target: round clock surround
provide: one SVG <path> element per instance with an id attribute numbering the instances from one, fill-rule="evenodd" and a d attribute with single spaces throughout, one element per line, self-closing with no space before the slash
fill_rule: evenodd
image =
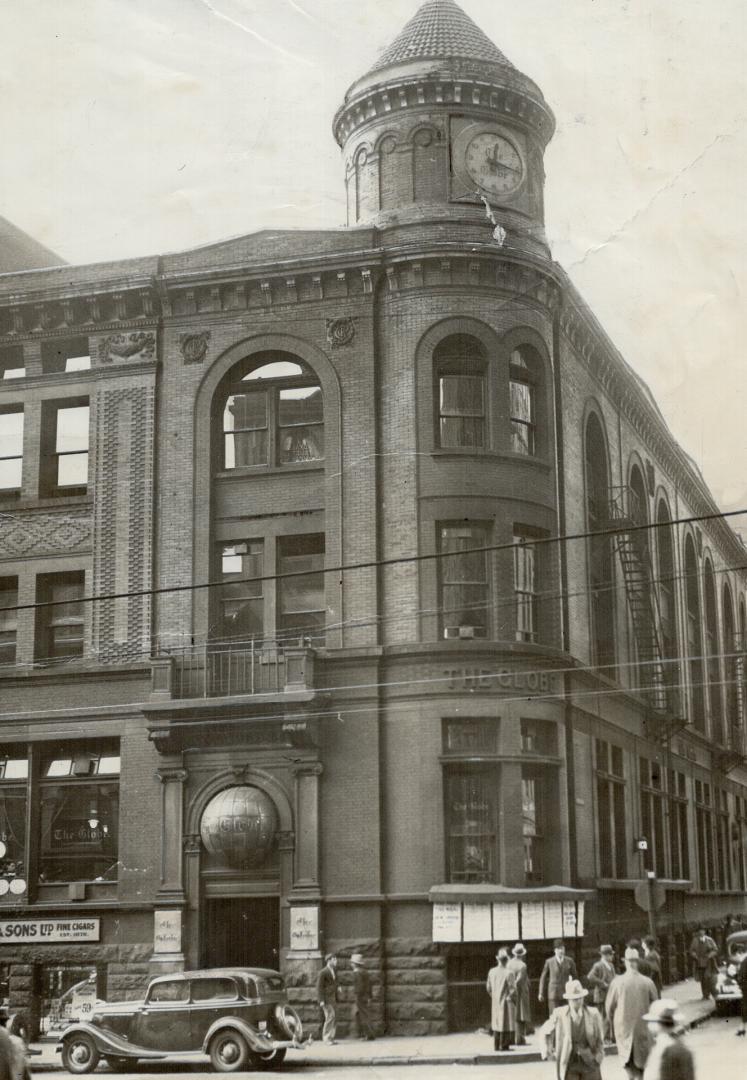
<path id="1" fill-rule="evenodd" d="M 495 197 L 513 194 L 521 185 L 525 176 L 525 168 L 522 156 L 516 145 L 503 134 L 490 130 L 484 130 L 473 135 L 464 151 L 464 167 L 470 178 L 480 190 Z"/>

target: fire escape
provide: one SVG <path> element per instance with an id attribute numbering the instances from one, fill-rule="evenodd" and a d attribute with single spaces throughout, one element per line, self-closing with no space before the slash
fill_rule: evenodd
<path id="1" fill-rule="evenodd" d="M 677 664 L 667 662 L 662 645 L 662 624 L 658 591 L 654 584 L 654 574 L 647 531 L 639 527 L 645 522 L 638 508 L 638 497 L 630 487 L 611 488 L 609 507 L 609 527 L 615 530 L 614 543 L 622 569 L 639 666 L 639 692 L 648 707 L 645 728 L 647 737 L 666 745 L 675 733 L 687 724 L 677 686 L 678 674 Z"/>

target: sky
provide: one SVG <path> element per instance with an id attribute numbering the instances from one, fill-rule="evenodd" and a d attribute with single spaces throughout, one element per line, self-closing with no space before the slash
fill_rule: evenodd
<path id="1" fill-rule="evenodd" d="M 0 82 L 0 213 L 74 264 L 184 249 L 262 228 L 326 228 L 346 224 L 341 159 L 331 132 L 331 120 L 350 83 L 365 71 L 420 5 L 413 0 L 64 0 L 0 0 L 0 40 L 4 43 Z M 677 441 L 695 458 L 722 509 L 747 508 L 747 305 L 747 216 L 744 209 L 747 169 L 747 4 L 736 0 L 462 0 L 464 9 L 515 64 L 540 85 L 559 122 L 545 158 L 547 231 L 554 258 L 563 264 L 621 352 L 649 384 Z M 747 539 L 747 516 L 734 522 Z"/>

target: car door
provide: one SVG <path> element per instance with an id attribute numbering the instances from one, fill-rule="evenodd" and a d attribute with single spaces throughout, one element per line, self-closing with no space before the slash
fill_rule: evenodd
<path id="1" fill-rule="evenodd" d="M 192 1003 L 191 1014 L 191 1036 L 193 1048 L 198 1049 L 202 1047 L 207 1033 L 214 1022 L 226 1016 L 238 1015 L 243 1005 L 235 980 L 227 976 L 204 976 L 192 978 L 191 999 Z"/>
<path id="2" fill-rule="evenodd" d="M 191 1028 L 191 1008 L 189 998 L 189 981 L 184 979 L 162 980 L 151 984 L 148 995 L 140 1012 L 136 1019 L 132 1041 L 142 1048 L 166 1052 L 185 1052 L 192 1049 Z"/>

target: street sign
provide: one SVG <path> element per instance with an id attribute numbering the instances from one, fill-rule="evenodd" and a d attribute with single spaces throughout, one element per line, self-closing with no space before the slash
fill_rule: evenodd
<path id="1" fill-rule="evenodd" d="M 666 891 L 663 885 L 659 881 L 651 880 L 644 880 L 637 885 L 634 892 L 634 897 L 637 905 L 644 911 L 657 911 L 663 906 L 666 901 Z"/>

